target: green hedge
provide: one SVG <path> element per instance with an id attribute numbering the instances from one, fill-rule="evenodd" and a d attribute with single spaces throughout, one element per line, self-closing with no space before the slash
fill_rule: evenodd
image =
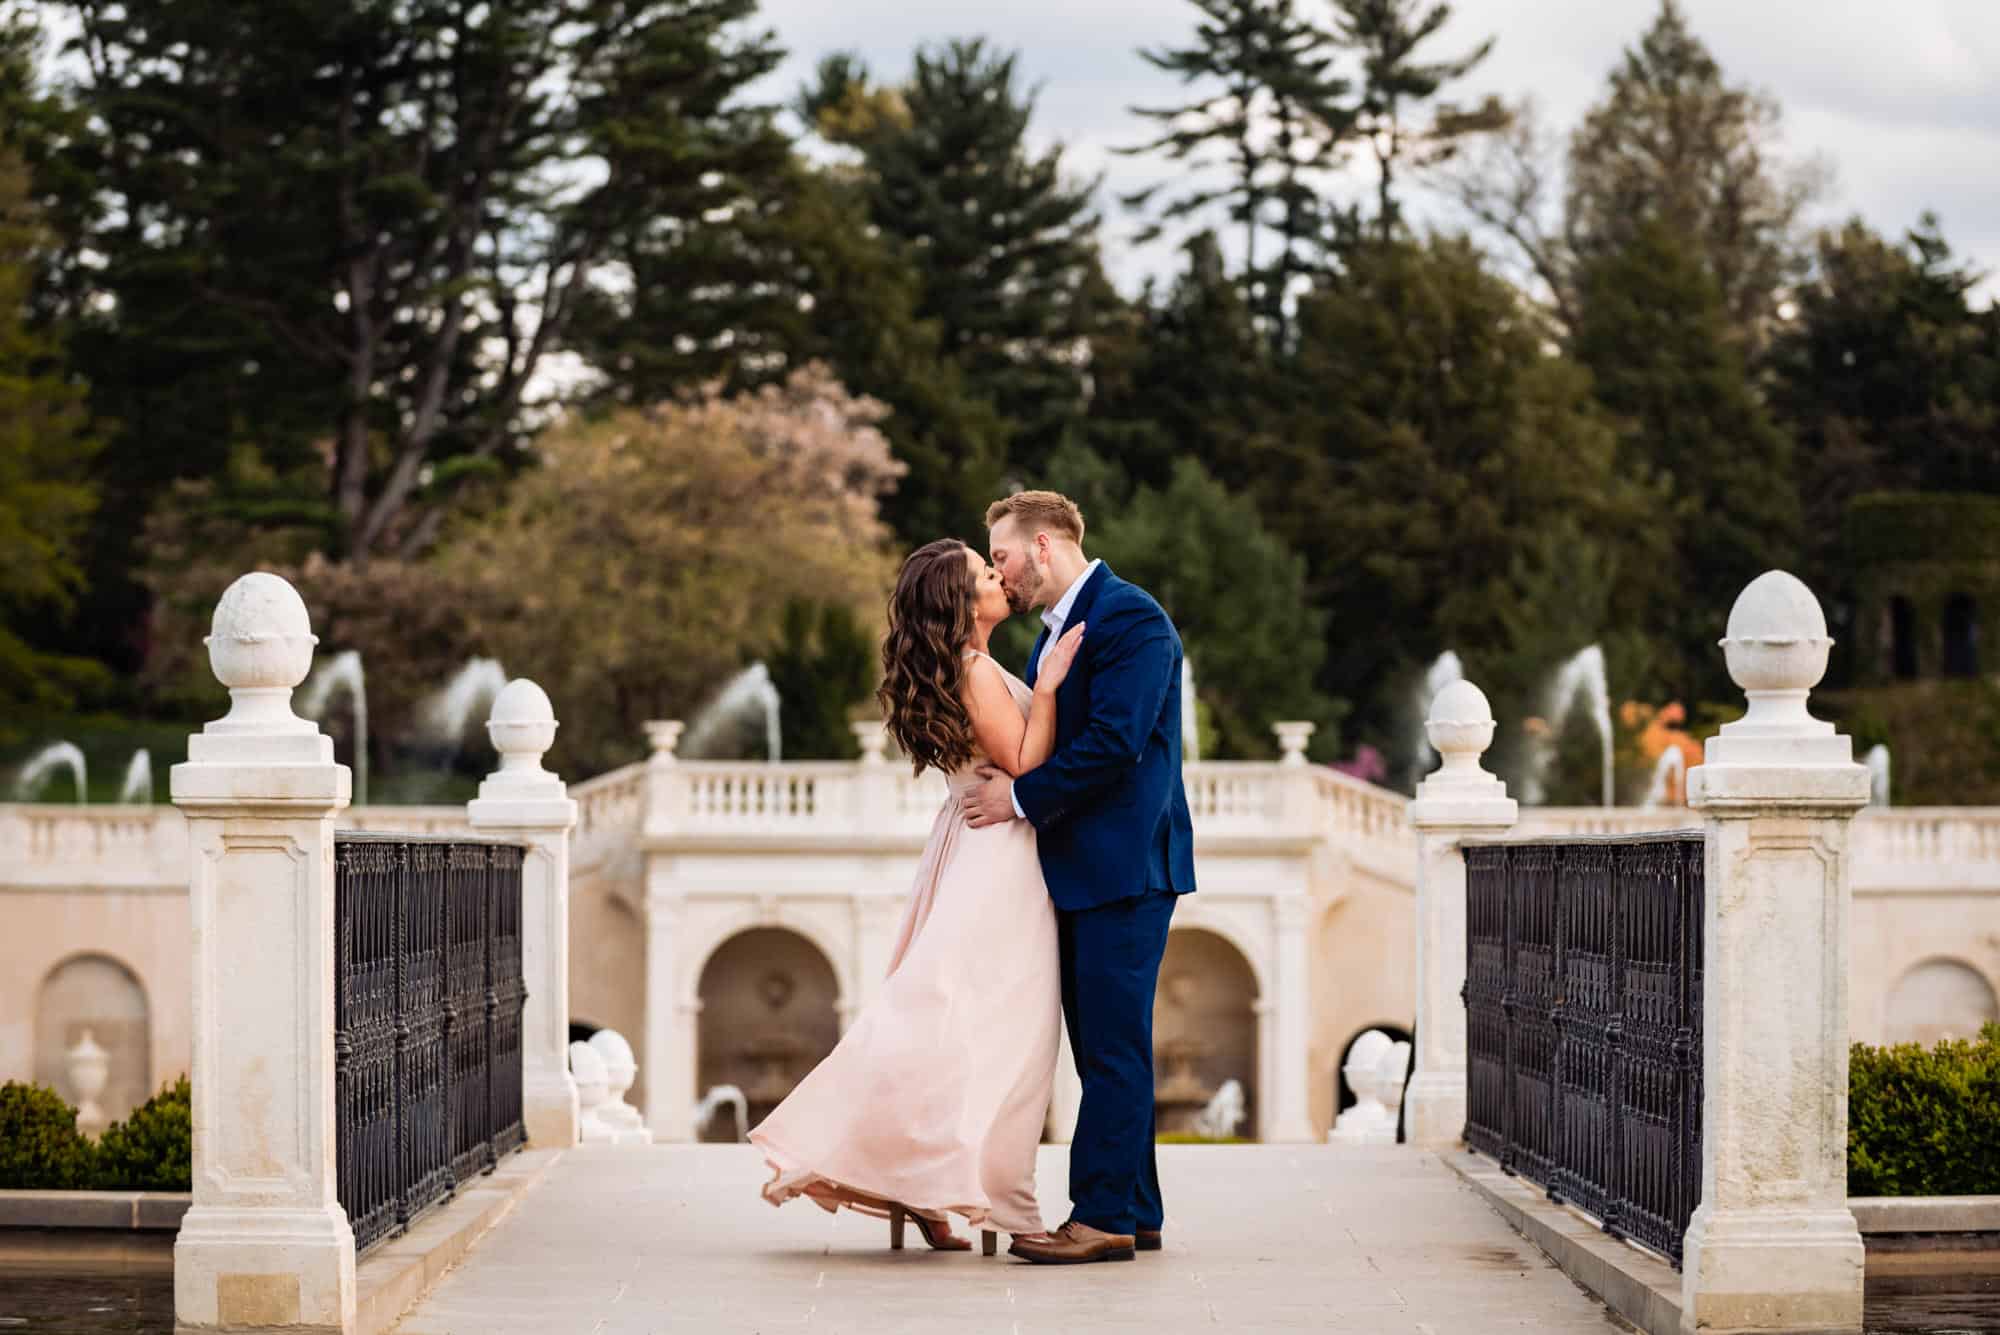
<path id="1" fill-rule="evenodd" d="M 95 1144 L 76 1130 L 76 1112 L 47 1086 L 14 1082 L 0 1083 L 0 1189 L 65 1189 L 187 1191 L 191 1189 L 190 1083 L 184 1076 L 133 1111 L 125 1121 L 113 1123 Z"/>
<path id="2" fill-rule="evenodd" d="M 1987 1024 L 1977 1040 L 1948 1040 L 1928 1049 L 1914 1043 L 1881 1048 L 1854 1045 L 1850 1060 L 1849 1152 L 1848 1191 L 1855 1196 L 1980 1195 L 2000 1193 L 2000 1025 Z"/>

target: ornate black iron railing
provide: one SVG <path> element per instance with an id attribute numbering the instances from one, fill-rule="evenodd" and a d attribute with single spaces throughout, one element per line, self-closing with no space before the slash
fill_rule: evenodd
<path id="1" fill-rule="evenodd" d="M 338 1196 L 350 1219 L 358 1251 L 404 1232 L 414 1219 L 522 1144 L 522 1011 L 525 1001 L 520 937 L 523 849 L 515 845 L 466 839 L 342 832 L 336 835 L 336 1068 Z"/>
<path id="2" fill-rule="evenodd" d="M 1546 1188 L 1551 1199 L 1573 1204 L 1598 1218 L 1606 1232 L 1659 1252 L 1679 1267 L 1686 1228 L 1700 1198 L 1703 838 L 1696 833 L 1466 845 L 1467 895 L 1468 1146 Z"/>

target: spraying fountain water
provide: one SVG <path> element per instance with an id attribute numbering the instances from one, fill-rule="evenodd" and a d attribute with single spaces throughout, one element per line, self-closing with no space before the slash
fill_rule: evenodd
<path id="1" fill-rule="evenodd" d="M 505 670 L 496 659 L 476 657 L 467 661 L 441 689 L 428 698 L 420 711 L 421 727 L 432 740 L 451 744 L 455 750 L 470 722 L 490 711 L 493 700 L 506 685 L 508 680 Z"/>
<path id="2" fill-rule="evenodd" d="M 347 650 L 334 656 L 313 672 L 298 699 L 298 710 L 304 716 L 322 720 L 335 691 L 345 689 L 350 700 L 354 733 L 354 803 L 365 806 L 368 801 L 368 720 L 365 679 L 359 651 Z"/>
<path id="3" fill-rule="evenodd" d="M 1553 732 L 1559 734 L 1565 715 L 1569 712 L 1578 693 L 1582 692 L 1600 739 L 1602 755 L 1601 776 L 1601 804 L 1607 808 L 1615 805 L 1614 744 L 1604 657 L 1600 646 L 1590 645 L 1564 663 L 1555 676 L 1544 712 Z"/>
<path id="4" fill-rule="evenodd" d="M 726 1106 L 732 1110 L 736 1126 L 736 1141 L 741 1142 L 747 1140 L 748 1125 L 746 1097 L 738 1086 L 731 1085 L 718 1085 L 710 1089 L 697 1105 L 693 1114 L 693 1129 L 698 1137 L 720 1109 Z"/>
<path id="5" fill-rule="evenodd" d="M 36 753 L 19 771 L 14 789 L 17 800 L 30 800 L 34 792 L 56 768 L 68 768 L 74 781 L 77 804 L 83 804 L 87 799 L 87 769 L 84 755 L 76 745 L 66 742 L 57 742 Z"/>
<path id="6" fill-rule="evenodd" d="M 1648 789 L 1642 804 L 1645 808 L 1655 809 L 1666 805 L 1670 794 L 1669 784 L 1678 785 L 1676 792 L 1684 796 L 1686 764 L 1685 757 L 1680 747 L 1670 744 L 1661 754 L 1656 762 Z"/>
<path id="7" fill-rule="evenodd" d="M 1196 702 L 1196 687 L 1190 659 L 1184 655 L 1182 669 L 1181 733 L 1184 763 L 1198 763 L 1201 757 Z"/>
<path id="8" fill-rule="evenodd" d="M 699 711 L 691 722 L 679 751 L 683 756 L 698 757 L 706 755 L 726 726 L 751 709 L 761 710 L 764 726 L 767 760 L 775 763 L 781 759 L 780 698 L 765 664 L 757 662 L 744 669 L 731 679 L 713 699 Z"/>
<path id="9" fill-rule="evenodd" d="M 120 804 L 150 804 L 153 799 L 153 778 L 149 750 L 140 747 L 132 756 L 125 773 L 118 799 Z"/>
<path id="10" fill-rule="evenodd" d="M 1886 745 L 1877 743 L 1865 754 L 1864 763 L 1870 776 L 1870 805 L 1891 806 L 1891 754 Z"/>
<path id="11" fill-rule="evenodd" d="M 1438 762 L 1439 756 L 1429 744 L 1426 726 L 1432 702 L 1445 687 L 1463 679 L 1463 664 L 1456 652 L 1446 650 L 1437 657 L 1427 670 L 1417 693 L 1415 718 L 1411 754 L 1413 758 L 1414 774 L 1413 783 L 1422 780 Z"/>

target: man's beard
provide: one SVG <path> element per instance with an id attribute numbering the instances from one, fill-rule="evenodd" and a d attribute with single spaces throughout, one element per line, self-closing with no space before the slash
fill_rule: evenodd
<path id="1" fill-rule="evenodd" d="M 1040 592 L 1044 583 L 1044 575 L 1031 561 L 1019 584 L 1006 586 L 1005 590 L 1011 610 L 1016 614 L 1025 614 L 1033 608 L 1035 598 Z"/>

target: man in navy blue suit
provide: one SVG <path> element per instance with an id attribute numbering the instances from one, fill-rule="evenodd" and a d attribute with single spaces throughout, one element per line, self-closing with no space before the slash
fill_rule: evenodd
<path id="1" fill-rule="evenodd" d="M 1163 1213 L 1155 1156 L 1152 1016 L 1159 969 L 1177 896 L 1194 891 L 1191 819 L 1182 781 L 1182 647 L 1176 628 L 1154 598 L 1083 554 L 1084 520 L 1073 502 L 1052 492 L 1023 492 L 989 508 L 990 556 L 1017 614 L 1040 607 L 1045 627 L 1027 666 L 1026 681 L 1035 682 L 1043 653 L 1071 625 L 1084 625 L 1082 648 L 1058 694 L 1056 751 L 1044 764 L 1014 780 L 994 768 L 963 800 L 972 826 L 1025 818 L 1036 828 L 1041 865 L 1058 917 L 1063 1010 L 1083 1097 L 1071 1149 L 1071 1219 L 1052 1234 L 1014 1240 L 1010 1252 L 1042 1264 L 1125 1259 L 1160 1247 Z"/>

